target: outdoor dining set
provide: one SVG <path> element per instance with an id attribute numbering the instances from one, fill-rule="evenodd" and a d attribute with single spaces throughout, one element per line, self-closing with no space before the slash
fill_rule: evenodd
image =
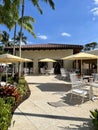
<path id="1" fill-rule="evenodd" d="M 94 93 L 93 89 L 97 88 L 98 90 L 98 74 L 97 73 L 92 75 L 87 75 L 79 76 L 75 73 L 70 73 L 70 81 L 72 89 L 71 90 L 71 100 L 73 96 L 73 94 L 76 95 L 83 97 L 82 98 L 81 104 L 82 103 L 84 102 L 84 98 L 87 98 L 88 95 L 89 100 L 93 100 L 98 99 L 98 97 L 94 95 Z"/>

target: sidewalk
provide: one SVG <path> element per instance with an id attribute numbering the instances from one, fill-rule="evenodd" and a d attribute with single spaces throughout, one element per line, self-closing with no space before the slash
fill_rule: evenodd
<path id="1" fill-rule="evenodd" d="M 68 93 L 70 89 L 70 84 L 67 82 L 60 80 L 54 76 L 47 75 L 43 76 L 27 76 L 25 77 L 29 85 L 31 92 L 31 93 L 30 97 L 21 104 L 20 105 L 16 110 L 13 116 L 12 120 L 12 124 L 9 130 L 90 130 L 90 129 L 87 123 L 90 118 L 89 119 L 90 114 L 89 110 L 93 110 L 96 108 L 98 108 L 98 100 L 93 101 L 95 102 L 89 101 L 87 101 L 80 105 L 76 103 L 80 102 L 75 100 L 71 102 L 68 100 L 70 99 L 70 95 Z"/>

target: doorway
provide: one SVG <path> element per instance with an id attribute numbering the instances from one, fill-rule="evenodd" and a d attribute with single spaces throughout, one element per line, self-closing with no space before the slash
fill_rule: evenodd
<path id="1" fill-rule="evenodd" d="M 63 66 L 63 60 L 55 60 L 57 61 L 53 63 L 54 71 L 55 74 L 60 74 L 60 68 L 64 67 Z"/>

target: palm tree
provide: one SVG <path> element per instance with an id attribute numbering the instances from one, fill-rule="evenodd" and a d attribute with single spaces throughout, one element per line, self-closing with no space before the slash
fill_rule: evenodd
<path id="1" fill-rule="evenodd" d="M 92 42 L 91 44 L 90 42 L 90 46 L 93 50 L 96 46 L 97 44 L 97 42 Z"/>
<path id="2" fill-rule="evenodd" d="M 24 13 L 24 0 L 2 0 L 0 3 L 0 24 L 4 24 L 5 25 L 10 29 L 15 25 L 19 18 L 19 9 L 18 11 L 20 3 L 22 2 L 22 9 L 21 20 L 20 35 L 20 39 L 19 50 L 19 54 L 21 58 L 21 48 L 22 34 L 22 29 L 24 24 L 23 23 L 24 19 L 23 21 Z M 42 10 L 39 5 L 39 0 L 31 0 L 32 4 L 36 7 L 37 7 L 37 8 L 41 14 L 43 13 Z M 49 3 L 52 8 L 53 10 L 54 8 L 54 4 L 52 0 L 41 0 L 44 2 Z M 30 31 L 31 31 L 30 27 L 29 30 Z M 33 34 L 35 37 L 34 33 Z"/>
<path id="3" fill-rule="evenodd" d="M 90 49 L 90 45 L 89 44 L 85 44 L 84 48 L 82 49 L 85 51 L 89 51 Z"/>
<path id="4" fill-rule="evenodd" d="M 1 41 L 4 46 L 9 46 L 10 42 L 9 41 L 9 34 L 5 31 L 3 31 L 2 34 L 2 40 Z"/>
<path id="5" fill-rule="evenodd" d="M 17 45 L 19 45 L 20 37 L 20 32 L 18 32 L 18 34 L 15 39 L 16 46 Z M 23 35 L 25 34 L 22 33 L 22 42 L 25 44 L 27 44 L 27 37 Z"/>
<path id="6" fill-rule="evenodd" d="M 35 22 L 35 19 L 30 16 L 24 16 L 23 19 L 23 24 L 22 24 L 24 29 L 28 31 L 30 33 L 35 37 L 36 37 L 35 33 L 33 32 L 34 28 L 33 29 L 32 23 Z M 14 36 L 13 40 L 14 38 L 13 50 L 13 55 L 15 55 L 15 46 L 14 43 L 15 45 L 16 33 L 16 29 L 17 25 L 21 25 L 22 19 L 23 18 L 19 18 L 15 23 Z M 20 36 L 20 35 L 19 34 L 19 36 Z"/>
<path id="7" fill-rule="evenodd" d="M 21 21 L 20 33 L 20 37 L 19 50 L 19 55 L 21 58 L 21 48 L 22 34 L 23 24 L 24 10 L 25 0 L 22 0 L 22 9 L 21 16 L 22 20 Z M 39 4 L 39 0 L 31 0 L 32 4 L 36 7 L 37 7 L 38 11 L 42 14 L 43 13 L 42 9 L 41 9 Z M 52 0 L 41 0 L 44 2 L 48 3 L 51 7 L 53 10 L 54 8 L 54 4 Z M 19 66 L 19 73 L 20 71 L 19 76 L 20 78 L 21 74 L 21 63 Z"/>
<path id="8" fill-rule="evenodd" d="M 97 44 L 97 42 L 93 42 L 85 44 L 84 49 L 84 51 L 88 51 L 95 48 Z"/>
<path id="9" fill-rule="evenodd" d="M 10 46 L 11 44 L 9 38 L 9 34 L 5 31 L 3 31 L 2 34 L 1 42 L 2 46 L 2 51 L 4 52 L 5 45 L 6 46 Z"/>
<path id="10" fill-rule="evenodd" d="M 20 34 L 20 40 L 19 51 L 19 55 L 21 58 L 21 45 L 22 37 L 21 39 L 22 35 L 22 32 L 24 20 L 23 18 L 24 16 L 24 12 L 25 0 L 22 0 L 22 8 L 21 17 L 21 21 Z M 37 7 L 37 8 L 41 14 L 43 13 L 42 9 L 41 9 L 39 4 L 39 0 L 30 0 L 35 7 Z M 49 4 L 52 8 L 53 10 L 54 8 L 54 4 L 52 0 L 41 0 L 44 2 L 49 3 Z M 33 36 L 35 37 L 34 33 Z"/>
<path id="11" fill-rule="evenodd" d="M 3 0 L 1 1 L 0 2 L 0 24 L 5 24 L 3 25 L 7 26 L 8 29 L 11 29 L 14 25 L 15 21 L 19 18 L 19 14 L 18 7 L 20 3 L 20 0 Z"/>

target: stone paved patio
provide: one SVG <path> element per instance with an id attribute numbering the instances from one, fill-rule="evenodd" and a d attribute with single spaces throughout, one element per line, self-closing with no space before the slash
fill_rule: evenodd
<path id="1" fill-rule="evenodd" d="M 12 124 L 9 130 L 92 130 L 89 126 L 88 124 L 90 121 L 89 115 L 90 117 L 90 112 L 88 111 L 98 108 L 98 100 L 92 101 L 86 100 L 82 105 L 80 99 L 74 98 L 71 102 L 70 99 L 70 94 L 69 92 L 71 87 L 69 82 L 67 82 L 60 80 L 59 79 L 57 76 L 53 75 L 44 75 L 42 76 L 26 76 L 25 78 L 27 81 L 29 85 L 31 92 L 31 96 L 20 105 L 16 110 L 13 116 L 12 120 Z"/>

